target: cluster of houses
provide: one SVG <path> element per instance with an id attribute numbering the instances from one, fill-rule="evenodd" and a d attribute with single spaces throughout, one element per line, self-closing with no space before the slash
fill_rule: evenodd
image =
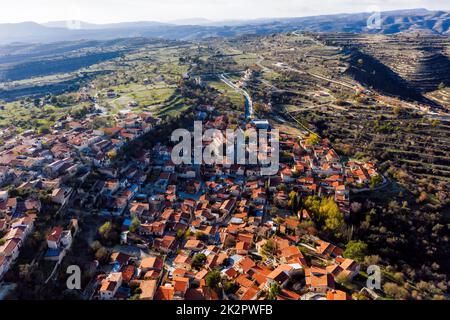
<path id="1" fill-rule="evenodd" d="M 20 249 L 28 237 L 33 232 L 34 224 L 37 214 L 41 211 L 41 203 L 39 199 L 31 197 L 23 201 L 19 200 L 15 197 L 10 197 L 8 191 L 0 191 L 0 281 L 6 273 L 17 259 L 19 255 Z"/>
<path id="2" fill-rule="evenodd" d="M 312 144 L 308 139 L 285 134 L 279 136 L 281 158 L 278 174 L 263 177 L 260 165 L 234 164 L 231 158 L 219 165 L 175 165 L 171 160 L 172 147 L 158 142 L 151 151 L 143 151 L 140 156 L 120 165 L 114 159 L 122 147 L 151 130 L 158 121 L 149 113 L 138 114 L 124 109 L 116 117 L 114 127 L 96 128 L 92 125 L 97 115 L 90 115 L 80 122 L 69 118 L 59 121 L 49 134 L 26 132 L 19 134 L 7 130 L 1 134 L 5 142 L 0 148 L 0 184 L 12 186 L 17 190 L 36 190 L 27 198 L 11 197 L 7 191 L 0 191 L 0 277 L 5 274 L 19 254 L 20 246 L 32 230 L 34 221 L 41 208 L 40 195 L 46 194 L 50 201 L 63 208 L 77 200 L 80 207 L 89 212 L 96 210 L 104 216 L 124 217 L 121 238 L 122 245 L 150 247 L 149 254 L 138 258 L 118 251 L 112 254 L 110 271 L 98 277 L 96 295 L 100 299 L 130 299 L 133 288 L 139 287 L 139 299 L 173 300 L 220 299 L 227 295 L 229 299 L 244 300 L 266 299 L 277 285 L 276 298 L 291 300 L 339 300 L 351 298 L 348 293 L 337 289 L 335 284 L 337 276 L 351 281 L 360 271 L 356 261 L 342 257 L 342 249 L 318 238 L 313 233 L 299 234 L 302 222 L 313 219 L 313 214 L 306 209 L 289 213 L 289 191 L 295 190 L 303 196 L 332 197 L 343 213 L 350 214 L 349 187 L 354 184 L 367 184 L 377 173 L 372 163 L 349 162 L 344 164 L 326 138 Z M 68 230 L 55 226 L 47 237 L 46 259 L 60 262 L 71 245 L 78 224 L 73 220 Z M 214 116 L 214 107 L 199 107 L 197 117 L 204 121 L 204 129 L 217 129 L 223 132 L 228 128 L 227 116 Z M 69 185 L 75 179 L 85 181 L 94 168 L 100 174 L 89 190 L 78 189 L 76 193 Z M 222 283 L 232 283 L 231 288 L 212 288 L 207 276 L 214 270 L 219 270 Z M 246 128 L 269 127 L 267 120 L 244 124 Z M 247 146 L 247 153 L 255 151 Z"/>
<path id="3" fill-rule="evenodd" d="M 44 196 L 57 206 L 64 208 L 69 204 L 75 192 L 70 183 L 75 180 L 83 182 L 95 168 L 109 172 L 111 160 L 123 146 L 149 132 L 158 121 L 148 113 L 136 114 L 129 112 L 117 115 L 114 127 L 93 129 L 93 124 L 99 115 L 95 114 L 89 115 L 82 121 L 76 121 L 68 116 L 59 120 L 55 125 L 51 133 L 40 133 L 33 131 L 27 131 L 19 133 L 13 128 L 6 129 L 0 134 L 3 142 L 0 149 L 0 279 L 4 276 L 18 256 L 20 248 L 26 237 L 33 230 L 33 222 L 41 209 L 41 201 Z M 59 259 L 64 251 L 60 245 L 54 248 L 49 243 L 49 251 L 54 250 L 51 254 Z M 11 196 L 7 190 L 15 190 L 14 194 L 31 194 L 27 196 Z M 115 187 L 110 184 L 105 186 L 105 191 Z M 124 193 L 128 201 L 134 195 Z M 59 234 L 56 229 L 55 237 Z M 66 242 L 63 237 L 61 241 Z M 64 231 L 61 236 L 65 236 Z"/>
<path id="4" fill-rule="evenodd" d="M 354 187 L 366 185 L 370 183 L 372 178 L 379 177 L 379 175 L 375 168 L 375 164 L 370 162 L 364 162 L 364 163 L 356 161 L 349 161 L 346 165 L 347 181 L 349 185 Z"/>
<path id="5" fill-rule="evenodd" d="M 267 299 L 270 289 L 279 284 L 276 299 L 299 300 L 351 300 L 350 294 L 336 288 L 336 278 L 350 281 L 359 274 L 359 265 L 354 260 L 344 258 L 342 249 L 317 237 L 312 233 L 300 234 L 301 224 L 313 218 L 312 213 L 305 209 L 298 213 L 292 212 L 280 220 L 269 212 L 289 212 L 288 199 L 289 190 L 295 189 L 305 196 L 312 195 L 333 197 L 342 212 L 349 214 L 349 184 L 354 173 L 346 168 L 353 168 L 353 163 L 344 164 L 325 138 L 314 144 L 309 144 L 307 139 L 280 134 L 280 151 L 283 155 L 278 174 L 271 176 L 261 176 L 259 165 L 239 165 L 226 162 L 220 165 L 174 165 L 171 160 L 171 147 L 160 143 L 136 160 L 99 182 L 98 189 L 111 205 L 107 214 L 124 216 L 121 239 L 122 244 L 133 246 L 143 244 L 150 249 L 150 254 L 143 257 L 133 257 L 120 252 L 114 252 L 111 258 L 112 270 L 99 278 L 97 296 L 101 299 L 129 299 L 133 288 L 139 287 L 138 299 L 173 300 L 222 299 L 226 294 L 229 299 L 242 300 Z M 227 130 L 227 116 L 212 117 L 205 107 L 204 127 Z M 212 288 L 206 279 L 213 270 L 219 270 L 223 282 L 233 283 L 233 290 Z M 368 169 L 373 164 L 360 164 Z M 131 228 L 132 220 L 139 224 Z M 246 126 L 256 126 L 257 121 Z"/>

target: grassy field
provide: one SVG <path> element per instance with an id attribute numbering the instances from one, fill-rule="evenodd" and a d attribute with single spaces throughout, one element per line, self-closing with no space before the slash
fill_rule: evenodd
<path id="1" fill-rule="evenodd" d="M 244 96 L 235 90 L 226 85 L 225 83 L 219 80 L 215 81 L 208 81 L 207 84 L 208 85 L 216 89 L 226 96 L 229 97 L 233 104 L 239 105 L 243 105 L 245 104 L 245 100 Z"/>
<path id="2" fill-rule="evenodd" d="M 277 79 L 281 76 L 280 73 L 276 72 L 272 70 L 270 71 L 264 72 L 263 74 L 263 78 L 270 81 L 276 79 Z"/>
<path id="3" fill-rule="evenodd" d="M 244 69 L 245 69 L 252 66 L 256 64 L 258 60 L 259 59 L 257 55 L 252 53 L 247 53 L 249 54 L 243 54 L 235 55 L 233 56 L 233 60 L 240 66 Z"/>
<path id="4" fill-rule="evenodd" d="M 97 75 L 84 88 L 84 92 L 97 99 L 97 103 L 107 111 L 111 120 L 120 110 L 129 109 L 136 112 L 150 111 L 157 117 L 175 117 L 191 107 L 177 94 L 177 89 L 180 79 L 189 71 L 190 63 L 179 59 L 183 56 L 191 56 L 197 53 L 197 47 L 182 45 L 166 45 L 161 43 L 156 45 L 149 45 L 137 51 L 128 53 L 117 59 L 102 62 L 84 69 L 85 72 L 106 71 Z M 74 94 L 73 99 L 62 107 L 58 107 L 47 104 L 42 107 L 36 107 L 31 99 L 21 99 L 11 102 L 0 102 L 0 127 L 14 126 L 20 131 L 31 129 L 51 129 L 63 116 L 78 114 L 77 111 L 83 108 L 95 106 L 93 101 L 77 103 L 78 95 Z M 38 78 L 26 79 L 13 85 L 27 85 L 37 83 L 44 83 L 58 82 L 76 76 L 77 72 L 71 73 L 62 73 Z M 237 104 L 243 104 L 244 100 L 242 96 L 217 80 L 214 85 L 228 96 Z M 106 97 L 106 91 L 113 89 L 117 95 L 114 99 Z"/>
<path id="5" fill-rule="evenodd" d="M 10 103 L 4 105 L 4 110 L 0 110 L 0 127 L 15 126 L 20 131 L 31 129 L 38 129 L 42 127 L 49 128 L 54 125 L 58 119 L 66 115 L 89 105 L 88 103 L 80 103 L 70 107 L 58 107 L 47 104 L 42 107 L 36 107 L 31 103 L 27 103 L 23 104 L 17 101 Z"/>
<path id="6" fill-rule="evenodd" d="M 184 103 L 184 99 L 178 96 L 175 96 L 175 98 L 171 100 L 171 102 L 162 107 L 158 107 L 156 111 L 155 110 L 155 115 L 160 117 L 163 116 L 174 117 L 189 109 L 191 107 Z"/>
<path id="7" fill-rule="evenodd" d="M 135 102 L 138 104 L 138 108 L 143 109 L 149 106 L 162 104 L 168 101 L 172 97 L 175 92 L 175 88 L 171 87 L 157 87 L 140 85 L 132 84 L 133 85 L 126 86 L 112 87 L 120 96 L 120 97 L 112 99 L 108 102 L 113 106 L 112 112 L 117 113 L 120 109 L 128 108 L 130 103 Z"/>

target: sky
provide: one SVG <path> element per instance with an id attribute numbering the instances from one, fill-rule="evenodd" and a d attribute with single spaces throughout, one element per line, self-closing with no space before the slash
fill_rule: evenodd
<path id="1" fill-rule="evenodd" d="M 0 10 L 0 23 L 10 23 L 28 21 L 43 22 L 65 20 L 80 20 L 93 23 L 108 23 L 132 21 L 158 21 L 165 22 L 174 20 L 194 18 L 204 18 L 216 21 L 224 20 L 268 18 L 273 17 L 297 17 L 323 14 L 344 13 L 373 11 L 373 6 L 379 7 L 382 11 L 411 8 L 426 8 L 432 10 L 450 10 L 450 0 L 313 0 L 15 0 L 5 1 Z"/>

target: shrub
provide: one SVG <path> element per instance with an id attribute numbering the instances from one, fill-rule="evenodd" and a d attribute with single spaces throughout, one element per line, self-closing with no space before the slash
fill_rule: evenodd
<path id="1" fill-rule="evenodd" d="M 384 291 L 386 295 L 392 298 L 399 300 L 403 300 L 408 299 L 409 295 L 408 291 L 404 288 L 394 283 L 390 282 L 387 282 L 383 287 Z"/>
<path id="2" fill-rule="evenodd" d="M 366 254 L 367 256 L 368 249 L 367 244 L 362 241 L 350 241 L 347 245 L 345 250 L 344 253 L 344 257 L 347 258 L 353 259 L 360 262 L 364 261 Z"/>

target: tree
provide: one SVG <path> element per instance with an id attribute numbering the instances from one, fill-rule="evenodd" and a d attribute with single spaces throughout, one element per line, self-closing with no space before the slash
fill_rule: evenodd
<path id="1" fill-rule="evenodd" d="M 377 186 L 382 183 L 383 179 L 381 175 L 374 175 L 376 176 L 372 176 L 370 182 L 370 188 L 373 189 Z"/>
<path id="2" fill-rule="evenodd" d="M 39 128 L 38 131 L 39 134 L 49 134 L 51 132 L 49 127 L 45 126 L 43 126 Z"/>
<path id="3" fill-rule="evenodd" d="M 399 106 L 395 106 L 393 109 L 394 116 L 395 115 L 397 116 L 401 114 L 402 110 L 403 109 Z"/>
<path id="4" fill-rule="evenodd" d="M 306 143 L 310 145 L 317 145 L 320 141 L 320 139 L 318 135 L 311 133 L 306 140 Z"/>
<path id="5" fill-rule="evenodd" d="M 274 206 L 270 209 L 269 214 L 272 216 L 276 216 L 278 211 L 277 207 Z"/>
<path id="6" fill-rule="evenodd" d="M 235 246 L 236 245 L 236 241 L 233 237 L 229 236 L 228 236 L 225 241 L 224 243 L 224 247 L 226 248 L 230 248 Z"/>
<path id="7" fill-rule="evenodd" d="M 239 287 L 235 282 L 231 281 L 226 281 L 223 285 L 225 293 L 230 294 L 232 294 L 236 292 L 239 288 Z"/>
<path id="8" fill-rule="evenodd" d="M 274 241 L 269 239 L 265 243 L 261 248 L 262 254 L 269 257 L 273 256 L 275 254 L 276 250 L 277 247 L 275 242 Z"/>
<path id="9" fill-rule="evenodd" d="M 281 288 L 279 284 L 275 282 L 276 283 L 272 284 L 269 290 L 268 299 L 271 300 L 277 300 L 277 297 L 280 293 L 281 292 Z"/>
<path id="10" fill-rule="evenodd" d="M 407 290 L 404 288 L 394 283 L 391 282 L 387 282 L 389 283 L 384 284 L 383 288 L 385 293 L 390 297 L 399 300 L 404 300 L 408 298 L 409 298 L 409 294 Z"/>
<path id="11" fill-rule="evenodd" d="M 195 236 L 197 240 L 204 241 L 202 242 L 207 242 L 209 238 L 208 235 L 202 232 L 196 232 Z"/>
<path id="12" fill-rule="evenodd" d="M 108 236 L 112 229 L 112 225 L 110 221 L 106 222 L 101 226 L 100 226 L 98 230 L 100 235 L 104 238 L 108 238 Z"/>
<path id="13" fill-rule="evenodd" d="M 333 231 L 338 230 L 344 223 L 344 217 L 338 206 L 332 197 L 328 198 L 322 199 L 320 210 L 320 215 L 325 218 L 325 229 Z"/>
<path id="14" fill-rule="evenodd" d="M 431 126 L 434 127 L 438 127 L 436 126 L 440 125 L 440 120 L 438 119 L 433 119 L 431 122 Z"/>
<path id="15" fill-rule="evenodd" d="M 297 213 L 297 212 L 299 208 L 300 202 L 297 192 L 293 191 L 292 190 L 289 194 L 289 200 L 288 204 L 293 212 L 293 213 Z"/>
<path id="16" fill-rule="evenodd" d="M 117 152 L 116 150 L 112 150 L 107 152 L 107 156 L 111 159 L 113 159 L 117 157 Z"/>
<path id="17" fill-rule="evenodd" d="M 37 98 L 33 100 L 33 105 L 36 107 L 40 107 L 41 103 L 41 100 L 38 98 Z"/>
<path id="18" fill-rule="evenodd" d="M 94 241 L 91 245 L 91 250 L 92 248 L 93 252 L 95 252 L 102 247 L 101 243 L 98 241 Z"/>
<path id="19" fill-rule="evenodd" d="M 106 222 L 98 230 L 101 237 L 102 242 L 104 245 L 111 246 L 119 242 L 120 239 L 119 232 L 116 230 L 111 222 Z"/>
<path id="20" fill-rule="evenodd" d="M 369 255 L 371 256 L 366 256 L 364 259 L 364 264 L 367 266 L 374 265 L 378 265 L 380 263 L 381 259 L 378 255 Z"/>
<path id="21" fill-rule="evenodd" d="M 257 102 L 256 101 L 253 105 L 253 108 L 256 113 L 266 113 L 270 111 L 270 108 L 265 104 Z"/>
<path id="22" fill-rule="evenodd" d="M 109 256 L 109 254 L 108 250 L 104 247 L 100 247 L 96 252 L 95 255 L 95 259 L 102 263 L 106 262 Z"/>
<path id="23" fill-rule="evenodd" d="M 180 239 L 184 237 L 185 233 L 182 229 L 178 229 L 176 235 L 177 238 Z"/>
<path id="24" fill-rule="evenodd" d="M 206 255 L 201 253 L 194 256 L 192 264 L 193 267 L 199 269 L 197 268 L 201 268 L 205 262 L 207 258 Z"/>
<path id="25" fill-rule="evenodd" d="M 321 204 L 321 202 L 320 198 L 313 196 L 308 196 L 305 201 L 305 205 L 308 210 L 312 212 L 316 215 L 319 215 L 320 208 Z"/>
<path id="26" fill-rule="evenodd" d="M 19 277 L 24 280 L 26 281 L 30 281 L 31 279 L 31 274 L 32 270 L 30 265 L 28 264 L 22 264 L 20 265 L 19 266 Z"/>
<path id="27" fill-rule="evenodd" d="M 360 95 L 356 95 L 354 98 L 356 102 L 360 104 L 364 104 L 364 103 L 368 101 L 365 99 L 366 98 Z"/>
<path id="28" fill-rule="evenodd" d="M 340 284 L 346 286 L 350 285 L 352 280 L 351 276 L 346 274 L 341 273 L 335 277 L 335 282 Z"/>
<path id="29" fill-rule="evenodd" d="M 212 289 L 216 289 L 218 288 L 220 283 L 221 283 L 221 275 L 219 270 L 213 270 L 206 275 L 205 280 L 207 286 Z"/>
<path id="30" fill-rule="evenodd" d="M 358 293 L 355 293 L 352 295 L 353 299 L 358 300 L 369 300 L 369 298 L 365 295 L 361 293 L 357 292 Z"/>
<path id="31" fill-rule="evenodd" d="M 221 266 L 223 267 L 227 267 L 231 265 L 233 261 L 233 260 L 229 258 L 226 258 L 222 261 Z"/>
<path id="32" fill-rule="evenodd" d="M 136 217 L 135 216 L 132 220 L 132 221 L 129 229 L 131 233 L 132 231 L 133 233 L 137 231 L 141 224 L 139 219 Z"/>
<path id="33" fill-rule="evenodd" d="M 313 212 L 315 217 L 324 224 L 324 229 L 330 231 L 335 231 L 341 228 L 344 224 L 344 216 L 340 210 L 333 197 L 330 197 L 322 199 L 314 196 L 309 196 L 311 197 L 307 197 L 304 203 L 307 209 Z"/>
<path id="34" fill-rule="evenodd" d="M 364 259 L 368 252 L 368 248 L 367 244 L 360 240 L 356 241 L 353 240 L 348 243 L 344 252 L 344 257 L 347 258 L 353 259 L 359 262 L 365 261 L 364 260 Z"/>

